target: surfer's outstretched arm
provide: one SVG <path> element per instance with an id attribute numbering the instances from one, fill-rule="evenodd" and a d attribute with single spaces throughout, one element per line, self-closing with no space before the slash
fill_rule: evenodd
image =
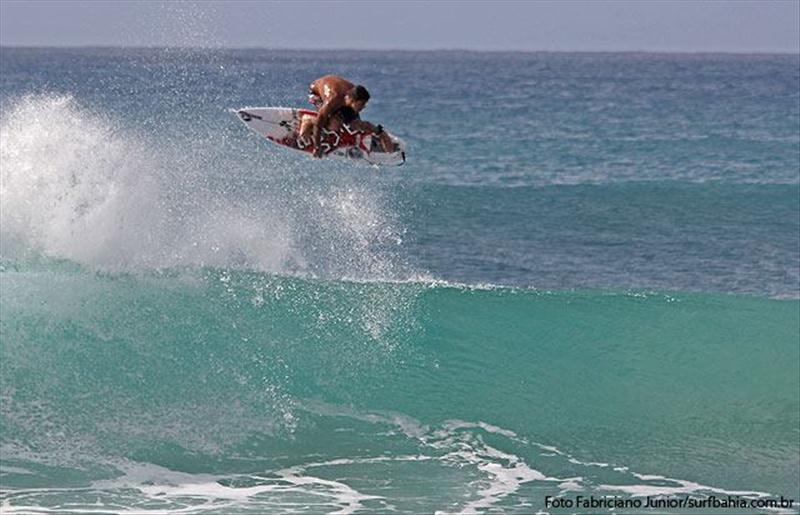
<path id="1" fill-rule="evenodd" d="M 359 131 L 371 133 L 378 137 L 384 152 L 392 152 L 396 150 L 397 146 L 391 138 L 383 129 L 382 125 L 375 125 L 367 121 L 358 119 L 360 120 L 354 120 L 349 124 L 351 128 Z"/>

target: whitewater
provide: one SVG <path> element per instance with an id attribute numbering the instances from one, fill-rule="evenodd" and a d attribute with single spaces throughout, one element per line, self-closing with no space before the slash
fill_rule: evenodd
<path id="1" fill-rule="evenodd" d="M 612 496 L 627 500 L 732 497 L 749 501 L 800 496 L 800 92 L 798 56 L 494 53 L 124 49 L 1 49 L 0 84 L 0 510 L 4 513 L 495 513 L 575 512 L 545 507 L 545 497 Z M 392 170 L 305 159 L 257 140 L 226 109 L 240 105 L 304 105 L 303 86 L 332 67 L 368 85 L 374 97 L 364 117 L 384 124 L 409 142 L 409 164 Z M 480 92 L 502 83 L 491 101 Z M 453 92 L 452 75 L 469 78 Z"/>

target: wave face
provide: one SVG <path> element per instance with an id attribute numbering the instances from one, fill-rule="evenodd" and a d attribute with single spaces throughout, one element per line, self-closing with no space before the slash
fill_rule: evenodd
<path id="1" fill-rule="evenodd" d="M 525 512 L 544 495 L 568 492 L 738 492 L 792 494 L 798 478 L 797 453 L 798 302 L 721 296 L 647 293 L 552 292 L 423 284 L 327 282 L 218 269 L 142 276 L 103 275 L 61 262 L 3 270 L 3 462 L 4 511 L 72 502 L 86 510 L 94 502 L 150 509 L 278 510 L 313 500 L 320 511 L 395 508 L 406 511 L 503 509 Z"/>
<path id="2" fill-rule="evenodd" d="M 544 496 L 562 494 L 799 496 L 798 487 L 800 237 L 798 67 L 796 56 L 667 56 L 623 55 L 222 51 L 0 49 L 0 507 L 3 513 L 79 512 L 193 513 L 336 512 L 530 512 L 542 509 Z M 400 170 L 379 171 L 287 154 L 253 137 L 226 109 L 244 105 L 299 105 L 307 82 L 332 66 L 371 88 L 370 117 L 409 139 L 411 161 Z"/>

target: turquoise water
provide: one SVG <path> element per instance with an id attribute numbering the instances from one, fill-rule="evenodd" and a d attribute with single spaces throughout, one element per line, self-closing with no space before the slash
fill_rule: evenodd
<path id="1" fill-rule="evenodd" d="M 800 63 L 797 56 L 348 52 L 3 49 L 0 62 L 0 216 L 0 400 L 0 481 L 3 513 L 534 512 L 596 512 L 545 509 L 545 496 L 693 497 L 800 498 Z M 411 143 L 410 164 L 394 171 L 359 168 L 296 156 L 252 137 L 225 109 L 245 105 L 303 105 L 303 84 L 332 68 L 365 83 L 374 93 L 365 117 L 383 123 Z"/>

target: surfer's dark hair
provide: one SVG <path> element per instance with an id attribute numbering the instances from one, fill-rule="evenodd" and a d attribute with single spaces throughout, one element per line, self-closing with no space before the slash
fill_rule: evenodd
<path id="1" fill-rule="evenodd" d="M 367 102 L 370 98 L 370 95 L 368 91 L 365 87 L 361 85 L 357 85 L 354 89 L 354 93 L 353 95 L 355 100 Z"/>

